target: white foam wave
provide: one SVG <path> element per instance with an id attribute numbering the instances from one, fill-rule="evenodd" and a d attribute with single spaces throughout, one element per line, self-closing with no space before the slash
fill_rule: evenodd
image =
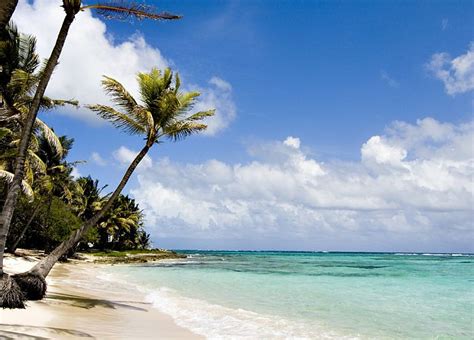
<path id="1" fill-rule="evenodd" d="M 447 253 L 421 253 L 423 254 L 417 253 L 396 253 L 393 255 L 400 256 L 428 256 L 447 257 L 451 256 L 454 257 L 470 257 L 474 256 L 473 254 L 451 253 L 453 254 Z"/>
<path id="2" fill-rule="evenodd" d="M 162 312 L 171 316 L 179 326 L 186 328 L 197 334 L 202 335 L 209 339 L 316 339 L 357 339 L 353 337 L 345 337 L 314 325 L 310 327 L 306 324 L 287 320 L 279 317 L 264 315 L 242 309 L 234 309 L 214 304 L 201 300 L 182 296 L 172 289 L 161 287 L 148 294 L 146 300 Z"/>
<path id="3" fill-rule="evenodd" d="M 145 301 L 152 304 L 154 308 L 172 317 L 176 324 L 208 339 L 285 339 L 359 339 L 358 337 L 342 335 L 322 327 L 315 322 L 310 324 L 301 322 L 292 321 L 272 315 L 265 315 L 242 309 L 225 307 L 202 300 L 183 296 L 177 291 L 167 287 L 160 287 L 152 289 L 123 280 L 119 274 L 103 272 L 96 277 L 108 285 L 113 283 L 115 291 L 119 286 L 133 288 L 145 295 Z"/>

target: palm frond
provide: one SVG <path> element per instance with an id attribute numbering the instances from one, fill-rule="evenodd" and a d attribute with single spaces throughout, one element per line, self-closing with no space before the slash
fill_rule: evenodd
<path id="1" fill-rule="evenodd" d="M 21 186 L 23 193 L 31 199 L 35 196 L 31 187 L 27 182 L 23 180 L 21 184 Z M 14 175 L 14 174 L 5 170 L 0 170 L 0 179 L 4 179 L 7 183 L 11 183 L 13 181 Z"/>
<path id="2" fill-rule="evenodd" d="M 29 145 L 29 149 L 35 152 L 39 150 L 40 146 L 40 144 L 38 138 L 34 133 L 31 137 L 30 143 Z M 18 138 L 18 142 L 15 144 L 18 146 L 20 141 Z"/>
<path id="3" fill-rule="evenodd" d="M 18 148 L 19 142 L 20 144 L 20 139 L 18 138 L 16 139 L 15 139 L 11 141 L 10 142 L 8 145 L 9 147 L 13 147 Z"/>
<path id="4" fill-rule="evenodd" d="M 120 107 L 124 109 L 128 112 L 132 112 L 138 104 L 131 94 L 127 91 L 121 83 L 116 80 L 112 78 L 107 76 L 103 76 L 102 85 L 106 93 L 111 96 L 113 102 Z"/>
<path id="5" fill-rule="evenodd" d="M 177 95 L 181 84 L 181 81 L 178 73 L 176 73 L 175 78 L 175 92 L 174 90 L 175 95 Z"/>
<path id="6" fill-rule="evenodd" d="M 9 160 L 13 158 L 17 155 L 17 148 L 10 148 L 8 149 L 3 149 L 1 153 L 0 154 L 0 160 Z"/>
<path id="7" fill-rule="evenodd" d="M 141 123 L 147 129 L 153 129 L 155 123 L 152 115 L 151 112 L 144 107 L 140 105 L 137 105 L 134 109 L 131 115 L 133 115 L 137 121 Z"/>
<path id="8" fill-rule="evenodd" d="M 135 18 L 139 20 L 145 19 L 158 20 L 173 20 L 180 19 L 182 16 L 172 14 L 165 12 L 158 13 L 154 7 L 145 4 L 132 2 L 133 1 L 110 1 L 106 2 L 102 2 L 94 5 L 83 6 L 80 10 L 91 9 L 95 9 L 97 13 L 107 19 L 128 20 Z"/>
<path id="9" fill-rule="evenodd" d="M 182 113 L 179 101 L 174 94 L 173 91 L 167 91 L 162 94 L 158 100 L 158 104 L 156 110 L 155 108 L 155 112 L 158 116 L 155 119 L 157 124 L 161 126 L 165 126 L 177 119 Z"/>
<path id="10" fill-rule="evenodd" d="M 2 72 L 5 77 L 2 81 L 6 80 L 8 82 L 9 75 L 16 69 L 20 69 L 29 73 L 33 73 L 39 63 L 39 56 L 35 53 L 36 45 L 36 40 L 33 36 L 19 33 L 17 28 L 11 21 L 6 28 L 5 34 L 0 43 L 0 59 L 2 63 Z"/>
<path id="11" fill-rule="evenodd" d="M 91 110 L 97 113 L 100 117 L 109 121 L 116 127 L 121 129 L 126 132 L 130 134 L 146 134 L 146 130 L 145 127 L 131 117 L 116 110 L 108 106 L 96 104 L 97 105 L 88 105 L 87 107 Z"/>
<path id="12" fill-rule="evenodd" d="M 74 167 L 75 166 L 79 164 L 84 164 L 88 162 L 84 160 L 77 160 L 79 161 L 68 162 L 68 166 Z"/>
<path id="13" fill-rule="evenodd" d="M 153 110 L 157 105 L 157 99 L 159 99 L 163 88 L 161 78 L 161 72 L 158 68 L 154 68 L 148 73 L 138 73 L 137 78 L 139 85 L 139 90 L 142 100 L 146 105 L 149 109 Z"/>
<path id="14" fill-rule="evenodd" d="M 64 172 L 68 169 L 68 166 L 63 164 L 55 166 L 53 166 L 48 168 L 48 170 L 53 171 Z M 70 164 L 71 163 L 67 164 L 70 165 Z"/>
<path id="15" fill-rule="evenodd" d="M 33 182 L 35 173 L 32 167 L 31 165 L 30 167 L 30 160 L 28 157 L 25 162 L 25 169 L 24 176 L 24 180 L 31 185 Z"/>
<path id="16" fill-rule="evenodd" d="M 21 69 L 17 69 L 12 72 L 10 80 L 6 88 L 11 99 L 16 107 L 18 107 L 26 104 L 30 101 L 39 79 L 37 75 L 28 72 Z"/>
<path id="17" fill-rule="evenodd" d="M 201 111 L 191 115 L 192 116 L 187 117 L 186 120 L 191 121 L 196 121 L 201 120 L 214 115 L 215 113 L 215 109 L 211 109 L 213 110 L 203 111 Z"/>
<path id="18" fill-rule="evenodd" d="M 64 151 L 60 140 L 58 137 L 50 127 L 38 118 L 36 118 L 35 125 L 38 129 L 40 129 L 43 135 L 47 141 L 55 150 L 58 156 L 62 156 Z"/>
<path id="19" fill-rule="evenodd" d="M 28 150 L 28 160 L 30 168 L 36 172 L 34 173 L 42 173 L 42 174 L 46 173 L 47 167 L 45 163 L 43 161 L 37 154 L 30 150 Z"/>
<path id="20" fill-rule="evenodd" d="M 33 73 L 39 65 L 40 61 L 39 56 L 36 52 L 36 39 L 33 35 L 21 34 L 20 38 L 19 51 L 19 55 L 20 63 L 19 68 L 29 73 Z"/>
<path id="21" fill-rule="evenodd" d="M 38 189 L 39 190 L 43 192 L 50 193 L 52 190 L 54 186 L 53 185 L 51 177 L 46 175 L 47 176 L 41 176 L 39 179 L 35 180 L 35 186 L 38 193 Z"/>
<path id="22" fill-rule="evenodd" d="M 1 139 L 8 135 L 12 133 L 13 132 L 9 129 L 4 127 L 0 127 L 0 139 Z"/>
<path id="23" fill-rule="evenodd" d="M 170 125 L 163 129 L 163 131 L 166 137 L 174 141 L 178 141 L 183 139 L 193 134 L 206 129 L 208 125 L 189 121 L 178 121 L 171 125 Z"/>
<path id="24" fill-rule="evenodd" d="M 200 93 L 196 91 L 195 91 L 190 92 L 177 94 L 179 95 L 177 97 L 179 102 L 182 109 L 182 110 L 186 110 L 191 109 L 195 99 L 196 98 L 201 95 L 200 94 Z"/>
<path id="25" fill-rule="evenodd" d="M 49 110 L 67 105 L 69 105 L 77 107 L 79 106 L 79 102 L 76 100 L 72 100 L 74 99 L 67 100 L 53 99 L 46 96 L 43 96 L 43 97 L 40 104 L 41 105 L 41 109 L 45 110 Z"/>

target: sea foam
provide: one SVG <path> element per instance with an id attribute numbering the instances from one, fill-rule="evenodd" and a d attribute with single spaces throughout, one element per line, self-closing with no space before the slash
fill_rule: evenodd
<path id="1" fill-rule="evenodd" d="M 150 288 L 124 280 L 118 274 L 101 272 L 95 277 L 104 282 L 105 286 L 114 285 L 115 289 L 121 289 L 133 287 L 133 290 L 138 291 L 145 295 L 145 301 L 161 312 L 172 317 L 177 325 L 209 339 L 328 339 L 360 339 L 354 336 L 348 337 L 314 324 L 310 326 L 306 323 L 294 321 L 271 315 L 265 315 L 242 309 L 234 309 L 211 303 L 204 300 L 183 296 L 175 290 L 167 287 Z"/>
<path id="2" fill-rule="evenodd" d="M 198 299 L 186 297 L 179 294 L 174 290 L 166 287 L 161 287 L 150 292 L 146 297 L 146 301 L 152 303 L 153 307 L 171 316 L 177 324 L 209 339 L 269 339 L 357 339 L 357 337 L 345 337 L 340 334 L 314 326 L 309 328 L 307 324 L 288 320 L 274 316 L 265 315 L 242 309 L 234 309 L 211 303 Z"/>

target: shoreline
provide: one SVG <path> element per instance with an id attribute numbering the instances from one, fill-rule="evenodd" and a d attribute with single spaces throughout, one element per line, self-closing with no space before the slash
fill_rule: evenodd
<path id="1" fill-rule="evenodd" d="M 145 302 L 145 296 L 139 292 L 134 292 L 109 285 L 102 284 L 97 277 L 101 266 L 108 266 L 89 263 L 57 263 L 47 278 L 48 288 L 46 297 L 40 301 L 28 301 L 26 309 L 20 310 L 0 310 L 0 338 L 30 338 L 41 339 L 45 338 L 64 339 L 94 338 L 101 339 L 151 339 L 162 338 L 185 339 L 202 339 L 202 337 L 184 328 L 177 325 L 171 317 L 153 308 L 151 303 Z M 5 257 L 5 271 L 10 274 L 26 271 L 36 263 L 32 258 L 14 257 Z M 90 283 L 94 280 L 98 281 L 92 290 L 79 285 L 81 281 Z"/>

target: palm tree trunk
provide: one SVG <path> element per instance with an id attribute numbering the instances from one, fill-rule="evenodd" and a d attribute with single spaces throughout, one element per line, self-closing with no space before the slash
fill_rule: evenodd
<path id="1" fill-rule="evenodd" d="M 70 26 L 74 20 L 75 14 L 66 14 L 50 57 L 47 63 L 39 83 L 26 120 L 23 128 L 22 135 L 16 159 L 14 177 L 9 190 L 0 218 L 0 277 L 2 277 L 3 271 L 3 258 L 6 240 L 14 210 L 16 205 L 21 186 L 21 182 L 24 176 L 24 165 L 26 157 L 26 152 L 30 141 L 34 123 L 39 109 L 40 103 L 52 74 L 57 63 L 66 39 Z"/>
<path id="2" fill-rule="evenodd" d="M 21 241 L 29 227 L 33 221 L 39 211 L 41 206 L 41 202 L 38 202 L 32 214 L 27 223 L 20 234 L 10 247 L 8 248 L 8 252 L 14 254 L 17 248 L 20 241 Z"/>
<path id="3" fill-rule="evenodd" d="M 8 24 L 16 8 L 18 1 L 19 0 L 1 0 L 0 3 L 0 30 L 3 30 Z"/>
<path id="4" fill-rule="evenodd" d="M 56 262 L 73 247 L 80 241 L 83 236 L 91 227 L 95 226 L 101 217 L 111 208 L 113 203 L 120 194 L 127 183 L 130 177 L 140 162 L 148 152 L 152 144 L 147 143 L 135 158 L 128 168 L 124 176 L 118 186 L 102 209 L 99 212 L 73 232 L 68 239 L 64 241 L 46 257 L 36 264 L 29 272 L 35 275 L 41 275 L 42 277 L 46 277 Z"/>

